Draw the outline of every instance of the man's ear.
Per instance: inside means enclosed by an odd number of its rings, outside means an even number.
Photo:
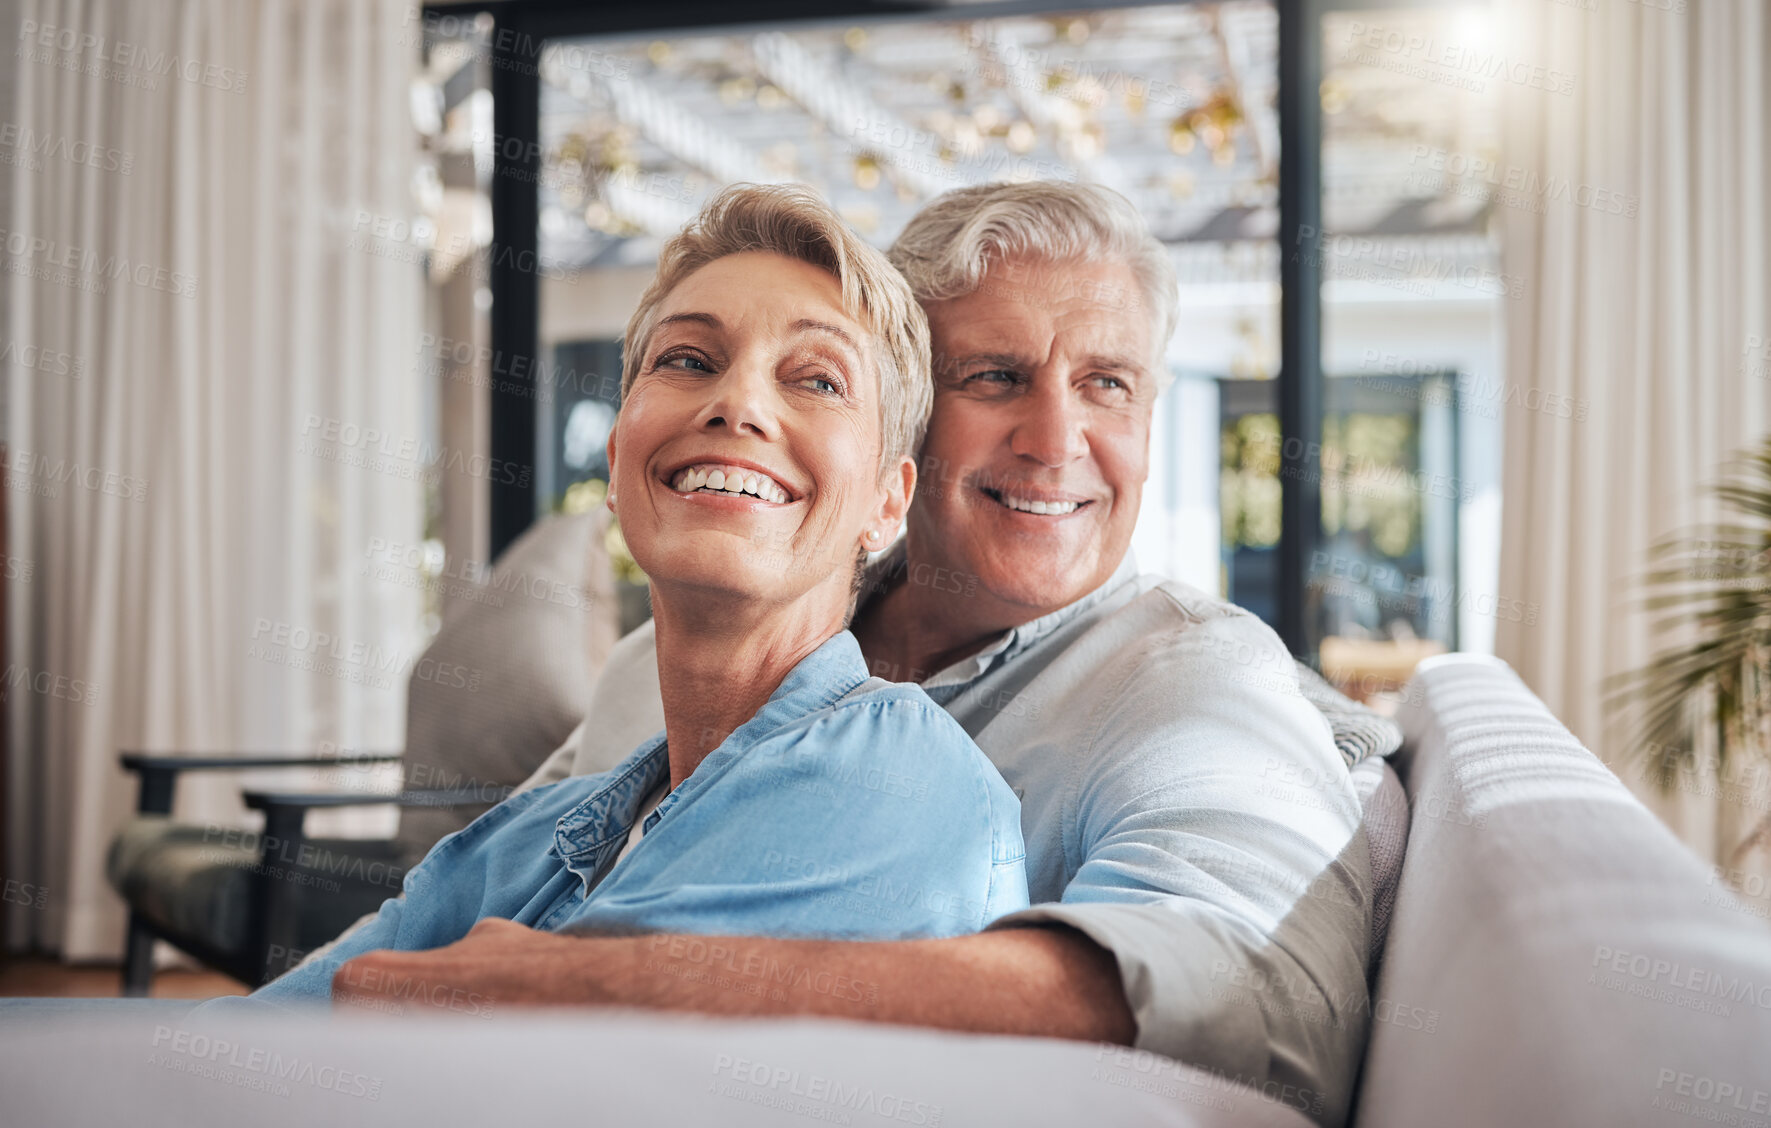
[[[1150,477],[1151,467],[1150,451],[1154,427],[1154,400],[1146,409],[1145,427],[1143,437],[1143,472],[1139,481],[1147,483]]]
[[[882,499],[874,518],[863,532],[863,545],[870,551],[878,551],[886,546],[903,523],[915,493],[917,475],[916,462],[907,455],[903,455],[885,469],[881,477]],[[869,535],[876,532],[878,536],[874,538]]]
[[[605,503],[610,512],[615,512],[616,499],[615,494],[617,445],[617,435],[619,423],[619,418],[612,424],[607,438],[606,449],[609,465],[609,480]]]

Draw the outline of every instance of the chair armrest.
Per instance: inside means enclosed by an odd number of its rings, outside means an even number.
[[[247,808],[265,811],[264,850],[268,854],[289,844],[299,845],[304,836],[305,815],[308,810],[384,804],[396,804],[402,807],[436,807],[493,804],[503,797],[482,787],[429,790],[408,790],[395,793],[351,792],[282,792],[251,789],[243,791],[241,796]],[[511,789],[502,789],[507,796]]]
[[[350,792],[284,792],[246,789],[241,795],[247,808],[265,811],[265,819],[262,837],[262,849],[266,866],[277,854],[287,855],[291,848],[299,850],[304,839],[305,814],[311,809],[387,804],[396,804],[402,807],[459,806],[496,803],[502,797],[481,787],[434,790],[409,790],[396,793]]]
[[[402,807],[437,807],[494,804],[509,795],[511,788],[478,788],[411,790],[396,792],[291,792],[250,789],[242,793],[247,808],[262,810],[330,808],[385,804],[395,804]]]
[[[300,865],[305,851],[304,819],[309,809],[394,804],[404,807],[492,804],[503,797],[499,790],[481,787],[434,790],[315,792],[245,789],[241,794],[246,807],[264,811],[264,826],[260,841],[260,876],[255,885],[253,946],[257,954],[254,966],[261,980],[271,976],[271,954],[278,950],[290,951],[298,944],[300,907],[295,892],[297,887],[290,881],[272,880],[263,875],[279,875],[292,858]]]
[[[166,755],[124,751],[119,757],[122,768],[137,773],[139,780],[137,813],[163,815],[171,813],[175,784],[180,772],[198,770],[237,770],[288,767],[335,767],[400,761],[402,753],[375,753],[333,757],[319,756],[275,756],[255,755],[231,756],[210,754],[194,755]]]
[[[120,754],[120,763],[125,769],[138,772],[155,771],[177,772],[192,770],[225,770],[288,767],[325,767],[374,763],[396,762],[404,758],[402,753],[370,753],[345,756],[283,756],[249,755],[234,757],[211,754],[195,755],[172,755],[127,752]]]

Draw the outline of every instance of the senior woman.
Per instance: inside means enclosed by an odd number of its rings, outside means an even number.
[[[429,949],[459,940],[480,920],[499,917],[542,930],[660,931],[840,938],[938,937],[968,933],[1027,903],[1018,800],[954,719],[913,686],[870,678],[848,623],[866,550],[890,540],[915,489],[913,451],[931,408],[927,323],[902,278],[810,192],[792,187],[728,188],[662,250],[657,276],[629,323],[624,344],[623,401],[610,441],[610,505],[651,584],[665,727],[614,769],[514,796],[437,845],[372,921],[348,933],[332,951],[267,985],[252,997],[276,1001],[326,997],[339,966],[370,949]]]

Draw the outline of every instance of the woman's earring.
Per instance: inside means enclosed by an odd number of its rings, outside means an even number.
[[[867,538],[869,542],[877,542],[880,538],[880,533],[876,530],[869,530],[867,533]]]

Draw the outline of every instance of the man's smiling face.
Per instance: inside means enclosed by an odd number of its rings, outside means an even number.
[[[977,597],[997,601],[1005,621],[1024,622],[1077,600],[1109,579],[1128,548],[1148,470],[1149,431],[1156,391],[1152,316],[1131,269],[1123,263],[1008,261],[994,264],[974,293],[926,306],[933,336],[935,400],[920,465],[922,481],[908,520],[912,558],[978,577]]]

